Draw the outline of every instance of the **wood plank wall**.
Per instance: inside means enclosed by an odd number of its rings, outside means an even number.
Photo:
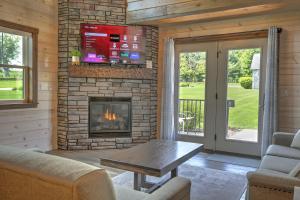
[[[0,144],[10,145],[25,148],[37,147],[45,150],[56,149],[56,124],[57,86],[58,47],[58,27],[57,23],[58,19],[57,8],[57,0],[0,0],[0,15],[1,19],[20,24],[34,27],[39,29],[38,42],[38,89],[39,87],[38,96],[39,103],[38,108],[32,109],[6,110],[0,111]]]
[[[161,91],[163,78],[162,73],[163,54],[164,48],[163,50],[164,39],[168,37],[175,38],[199,36],[222,34],[238,32],[252,31],[266,29],[271,26],[277,26],[282,28],[280,48],[279,85],[279,129],[282,131],[295,131],[300,128],[300,14],[299,10],[294,12],[289,12],[278,14],[266,15],[254,17],[241,18],[228,20],[218,21],[203,23],[198,23],[160,27],[159,40],[159,61],[158,84],[158,97],[161,97]],[[158,111],[158,122],[160,122],[160,107],[161,103],[159,98],[158,103],[159,106]]]
[[[138,23],[143,24],[151,24],[155,25],[164,23],[168,23],[181,22],[189,20],[199,20],[205,18],[214,18],[219,17],[243,15],[251,13],[264,12],[272,10],[280,9],[284,9],[286,7],[292,7],[299,6],[299,2],[292,0],[224,0],[220,1],[212,0],[128,0],[127,15],[127,23],[132,24]],[[186,18],[191,17],[188,19]]]

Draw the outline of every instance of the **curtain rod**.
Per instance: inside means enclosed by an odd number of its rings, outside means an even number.
[[[201,36],[189,37],[178,38],[174,38],[175,43],[180,44],[180,43],[199,42],[209,42],[214,41],[235,40],[248,39],[263,38],[268,36],[268,29],[264,29],[262,30],[251,31],[245,32],[240,32],[224,34],[210,35]],[[278,28],[278,33],[280,33],[282,32],[282,28]]]

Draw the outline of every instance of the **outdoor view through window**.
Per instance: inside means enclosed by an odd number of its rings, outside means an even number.
[[[180,69],[179,73],[180,77],[179,90],[179,112],[178,121],[179,127],[178,129],[180,134],[185,134],[197,136],[204,136],[204,130],[205,92],[206,64],[206,52],[185,52],[180,54]]]
[[[257,142],[258,138],[259,95],[260,70],[261,50],[260,48],[253,48],[249,49],[236,49],[228,51],[228,57],[227,64],[228,68],[227,73],[227,120],[228,122],[226,139],[240,140],[252,142]],[[230,102],[235,102],[232,106]]]
[[[28,75],[30,64],[30,55],[31,57],[30,48],[30,34],[23,32],[0,27],[0,101],[25,100],[25,87],[26,79],[29,78]]]
[[[228,51],[227,70],[227,82],[225,83],[227,86],[227,94],[224,100],[226,102],[226,116],[224,120],[227,126],[227,130],[224,134],[226,139],[235,140],[240,140],[252,142],[257,142],[258,138],[259,95],[260,65],[260,60],[261,48],[251,48],[249,49],[234,49]],[[207,54],[206,52],[184,52],[179,55],[180,68],[179,73],[180,82],[179,85],[179,95],[178,130],[180,134],[195,136],[204,136],[205,104],[205,85],[209,83],[206,80],[206,70],[208,66],[206,62]],[[223,83],[217,87],[224,87],[224,83]],[[215,80],[207,80],[210,81],[217,81]]]

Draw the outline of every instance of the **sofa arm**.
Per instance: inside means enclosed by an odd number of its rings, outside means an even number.
[[[294,134],[293,133],[279,132],[275,132],[273,135],[273,144],[285,146],[290,146],[293,140],[294,136]]]
[[[248,182],[248,189],[247,193],[248,197],[249,200],[264,200],[268,199],[277,200],[291,200],[293,199],[294,187],[296,186],[300,187],[300,179],[292,177],[286,176],[275,175],[262,172],[250,172],[247,174]]]
[[[191,182],[190,180],[182,177],[176,177],[168,181],[168,182],[145,199],[146,200],[190,200],[190,196]]]
[[[298,178],[287,176],[271,174],[257,171],[258,172],[249,172],[247,175],[248,181],[250,186],[253,185],[259,186],[266,187],[283,190],[288,191],[293,191],[295,186],[299,186],[300,188],[300,179]]]

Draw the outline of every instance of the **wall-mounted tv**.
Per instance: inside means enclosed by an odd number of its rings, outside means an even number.
[[[145,31],[144,27],[140,26],[121,26],[109,25],[87,24],[81,24],[81,51],[83,55],[82,62],[91,63],[100,63],[123,64],[145,64],[145,48],[146,42]]]

